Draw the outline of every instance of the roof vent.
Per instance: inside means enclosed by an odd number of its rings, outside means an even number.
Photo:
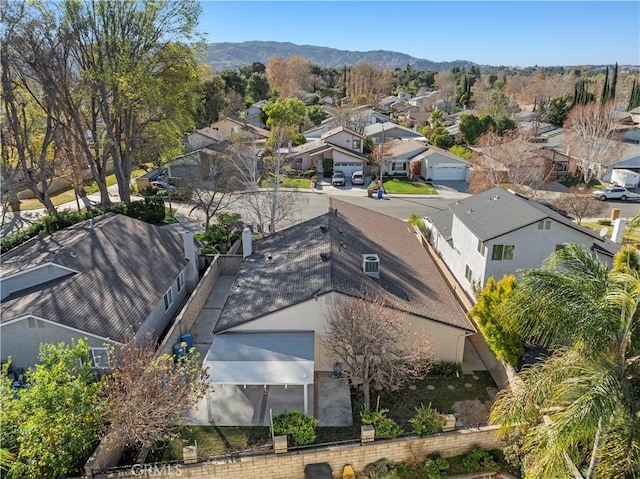
[[[321,224],[320,229],[322,233],[326,233],[328,231],[328,227],[326,225],[322,225]]]
[[[330,256],[329,253],[323,252],[324,253],[320,253],[321,261],[325,262],[328,261]]]
[[[363,262],[362,267],[365,274],[371,277],[380,278],[380,260],[378,254],[362,254]]]

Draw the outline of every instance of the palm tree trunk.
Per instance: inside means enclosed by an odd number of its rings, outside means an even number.
[[[600,417],[596,434],[592,451],[588,470],[585,479],[593,479],[595,471],[595,468],[597,464],[597,452],[599,448],[601,440],[602,424],[602,417]]]

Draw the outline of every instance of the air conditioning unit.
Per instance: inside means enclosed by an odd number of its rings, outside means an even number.
[[[364,273],[369,276],[374,277],[380,279],[380,260],[378,254],[362,254],[363,262],[362,267]]]

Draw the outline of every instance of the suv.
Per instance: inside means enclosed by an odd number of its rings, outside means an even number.
[[[357,171],[352,174],[351,179],[351,184],[354,185],[364,185],[364,180],[365,180],[364,176],[363,171]]]
[[[343,171],[334,171],[332,177],[331,184],[334,186],[344,186],[346,183],[346,179]]]
[[[618,187],[611,187],[596,191],[592,193],[593,197],[602,201],[610,199],[619,199],[625,201],[629,197],[630,193],[626,188]]]

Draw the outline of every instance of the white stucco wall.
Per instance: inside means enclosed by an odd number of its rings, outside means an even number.
[[[62,343],[69,343],[73,340],[86,339],[90,347],[104,347],[109,341],[103,338],[61,326],[41,319],[26,317],[14,322],[7,323],[0,325],[0,349],[2,362],[6,362],[11,356],[14,370],[18,368],[26,369],[36,364],[38,359],[40,344],[45,343],[55,344]]]
[[[363,148],[363,140],[361,137],[348,132],[349,131],[342,131],[335,134],[324,138],[325,142],[350,150],[356,151],[362,154]],[[360,141],[360,145],[359,148],[353,148],[353,141],[355,140]]]
[[[325,320],[336,298],[343,295],[339,293],[328,293],[315,299],[290,307],[228,330],[233,332],[282,331],[315,331],[315,369],[321,371],[331,371],[336,358],[331,357],[323,346],[321,340],[322,335],[326,333]],[[463,358],[464,342],[464,331],[454,327],[416,316],[406,314],[407,327],[409,331],[408,346],[415,337],[424,335],[429,338],[433,357],[439,361],[461,362]]]

